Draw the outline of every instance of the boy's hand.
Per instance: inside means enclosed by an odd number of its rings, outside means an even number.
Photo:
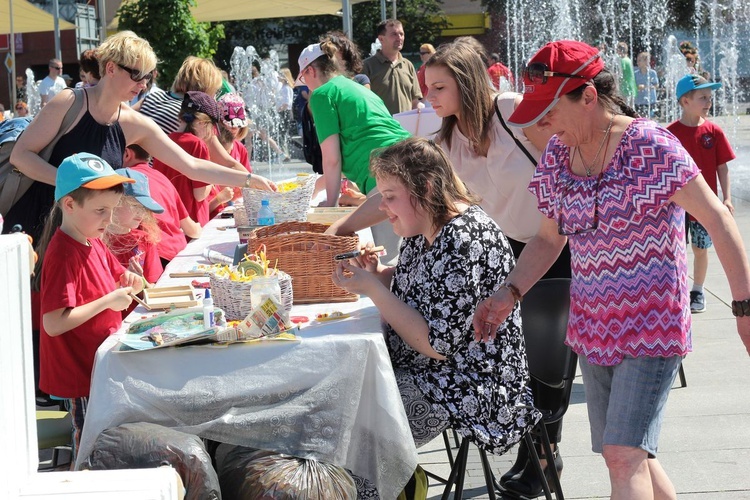
[[[127,309],[131,304],[133,299],[130,294],[134,293],[133,288],[129,287],[122,287],[124,288],[119,288],[107,294],[109,306],[113,311],[121,311]]]
[[[143,278],[132,272],[126,270],[120,277],[120,284],[123,288],[127,287],[131,288],[132,293],[137,294],[141,292],[144,285]]]

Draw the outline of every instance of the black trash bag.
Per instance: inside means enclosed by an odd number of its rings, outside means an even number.
[[[224,500],[357,500],[357,489],[351,476],[341,467],[326,463],[278,454],[274,452],[237,446],[228,452],[219,469],[221,487]]]
[[[92,452],[83,465],[83,469],[100,470],[150,468],[158,467],[167,463],[173,467],[181,478],[186,491],[185,500],[222,500],[218,476],[211,463],[211,459],[199,437],[155,424],[142,422],[124,424],[118,427],[107,429],[98,436]]]

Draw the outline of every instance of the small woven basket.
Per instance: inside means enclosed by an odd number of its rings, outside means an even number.
[[[212,295],[215,305],[225,311],[227,319],[232,321],[237,320],[243,320],[251,311],[251,297],[252,281],[234,281],[227,277],[219,277],[212,273],[209,276]],[[281,292],[282,304],[287,312],[291,311],[294,298],[293,299],[292,277],[286,273],[279,270],[278,275]]]
[[[234,205],[234,221],[236,227],[245,227],[249,226],[249,223],[247,213],[243,203],[235,202]]]
[[[272,192],[249,188],[242,188],[244,205],[248,220],[246,226],[257,225],[257,214],[260,209],[262,200],[267,199],[270,207],[274,214],[275,224],[291,221],[306,221],[317,177],[313,175],[296,178],[297,182],[303,183],[300,187],[291,191],[283,192]]]
[[[334,285],[331,276],[335,266],[334,255],[358,249],[359,240],[357,235],[345,236],[336,236],[323,234],[329,226],[305,222],[288,222],[269,226],[259,227],[252,231],[248,239],[248,249],[255,250],[265,244],[266,258],[278,268],[291,275],[294,281],[294,304],[334,302],[346,302],[358,300],[359,296]]]

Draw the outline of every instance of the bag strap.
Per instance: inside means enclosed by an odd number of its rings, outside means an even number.
[[[83,89],[72,89],[75,99],[73,103],[66,113],[63,119],[59,130],[56,135],[48,145],[40,151],[39,156],[47,162],[51,156],[54,147],[62,136],[66,133],[75,120],[83,105],[84,91]]]
[[[495,109],[498,118],[501,124],[506,131],[514,141],[519,149],[523,152],[530,161],[535,169],[538,162],[524,146],[520,141],[512,132],[507,125],[502,116],[500,112],[498,104],[498,100],[499,96],[496,96],[494,101]]]

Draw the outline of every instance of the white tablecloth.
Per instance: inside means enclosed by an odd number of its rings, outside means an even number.
[[[396,498],[417,465],[416,452],[381,332],[379,313],[368,298],[355,303],[295,306],[291,314],[314,318],[317,313],[338,310],[351,313],[351,317],[343,320],[308,324],[298,332],[300,341],[273,341],[257,344],[237,344],[226,347],[196,346],[139,352],[113,352],[117,336],[110,337],[98,350],[92,381],[91,395],[78,458],[78,465],[90,454],[97,436],[105,429],[129,422],[148,421],[222,442],[272,450],[305,458],[312,458],[344,466],[374,482],[385,499]],[[219,232],[218,227],[231,226],[231,220],[212,220],[201,239],[193,242],[168,267],[162,283],[189,283],[193,278],[169,278],[167,273],[187,270],[197,262],[207,246],[231,256],[237,241],[236,231],[232,228]],[[137,318],[144,312],[139,308],[130,316]]]

